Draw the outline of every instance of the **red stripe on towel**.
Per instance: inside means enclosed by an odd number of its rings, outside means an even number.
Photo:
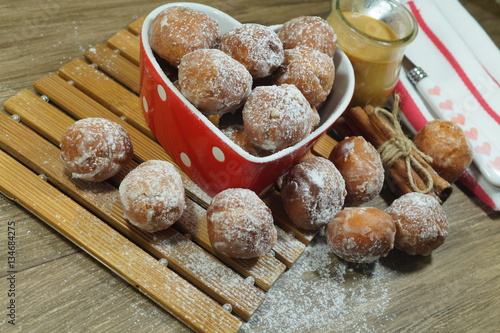
[[[433,32],[430,28],[426,23],[420,13],[420,10],[418,9],[413,1],[409,1],[408,4],[417,21],[419,26],[434,44],[452,66],[466,86],[470,91],[479,103],[490,116],[500,125],[500,116],[492,109],[479,92],[474,85],[470,80],[467,75],[457,61],[446,47]]]
[[[419,107],[418,107],[413,98],[406,88],[403,83],[399,80],[395,88],[395,92],[400,95],[400,104],[399,104],[401,111],[412,126],[416,132],[420,131],[425,125],[428,121],[422,114]]]
[[[484,203],[491,208],[496,211],[500,211],[500,208],[488,194],[484,190],[477,182],[475,178],[466,170],[460,177],[459,180],[462,183],[470,190]]]

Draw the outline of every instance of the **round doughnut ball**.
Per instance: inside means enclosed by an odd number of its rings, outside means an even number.
[[[293,224],[299,228],[306,230],[317,230],[324,226],[342,209],[346,193],[344,180],[341,175],[332,162],[325,158],[321,157],[313,156],[304,159],[293,167],[284,177],[281,187],[281,197],[285,211]]]
[[[220,114],[234,111],[243,104],[251,92],[253,79],[244,66],[221,51],[216,49],[201,49],[192,52],[184,56],[179,66],[178,77],[178,83],[182,94],[196,107],[202,112],[206,114]]]
[[[73,178],[94,182],[101,182],[115,175],[126,166],[133,156],[133,147],[128,133],[118,124],[110,120],[102,118],[85,118],[77,121],[66,129],[62,136],[60,145],[61,151],[61,159],[66,170],[70,172]]]
[[[219,27],[217,21],[201,11],[181,6],[172,6],[165,9],[153,20],[151,28],[150,45],[152,49],[162,58],[174,66],[178,66],[183,56],[197,49],[212,48],[216,47],[219,36]]]
[[[332,58],[325,54],[317,50],[307,46],[300,46],[295,48],[285,50],[285,59],[283,64],[276,73],[275,78],[276,85],[287,84],[293,84],[300,90],[313,107],[318,108],[322,105],[332,90],[335,76],[335,66]]]
[[[221,37],[219,49],[226,53],[241,63],[247,68],[254,78],[262,78],[268,76],[282,64],[284,59],[284,51],[282,43],[275,32],[268,27],[258,24],[248,23],[250,24],[243,24],[230,30]]]
[[[273,217],[271,211],[261,199],[251,190],[239,188],[231,188],[223,191],[214,196],[207,210],[207,225],[209,238],[214,249],[227,256],[237,258],[251,258],[261,256],[267,253],[271,250],[277,239],[277,232],[273,222]]]
[[[301,16],[292,19],[284,24],[283,25],[278,32],[278,36],[283,43],[284,49],[291,49],[303,45],[311,47],[320,51],[326,54],[330,57],[333,57],[336,48],[337,40],[337,36],[328,22],[320,17],[314,16]]]
[[[448,234],[449,225],[445,211],[436,199],[429,195],[416,192],[412,192],[406,194],[395,200],[385,211],[391,215],[396,225],[396,232],[395,247],[406,252],[411,255],[428,255],[434,250],[443,244]]]
[[[224,134],[232,141],[244,150],[254,156],[261,156],[261,151],[252,144],[249,140],[244,130],[242,125],[232,125],[230,126],[224,127],[219,130]]]
[[[337,213],[333,219],[328,224],[326,228],[326,237],[328,245],[335,254],[346,261],[360,263],[370,263],[376,261],[381,257],[385,257],[394,246],[396,229],[392,218],[390,215],[379,209],[371,207],[347,207]]]
[[[256,146],[266,151],[276,152],[285,148],[293,145],[307,136],[319,124],[319,116],[317,112],[311,108],[310,104],[300,91],[294,85],[284,84],[280,86],[261,86],[254,88],[242,110],[244,130],[251,142]]]
[[[119,192],[125,218],[133,225],[147,232],[153,232],[165,229],[169,227],[173,224],[181,217],[186,206],[185,193],[181,176],[177,169],[170,162],[157,160],[150,160],[141,164],[133,170],[124,178],[119,187]]]
[[[434,170],[444,179],[451,183],[455,182],[467,167],[471,164],[473,157],[473,152],[471,146],[462,129],[453,122],[444,120],[434,120],[427,123],[414,137],[413,141],[417,148],[426,154],[433,158],[433,162],[430,163]]]
[[[368,202],[377,196],[380,192],[384,183],[384,169],[378,152],[373,146],[362,137],[357,137],[353,136],[340,141],[332,150],[329,156],[330,161],[332,161],[340,172],[345,180],[346,184],[347,194],[345,201],[345,205],[352,206],[359,205]]]

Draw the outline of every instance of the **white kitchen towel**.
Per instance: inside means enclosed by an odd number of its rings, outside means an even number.
[[[462,112],[456,117],[448,119],[463,124],[472,118],[478,128],[488,139],[484,142],[478,142],[472,130],[466,133],[474,149],[481,154],[490,154],[488,167],[500,169],[500,156],[492,156],[491,145],[500,145],[500,51],[481,27],[457,0],[412,0],[405,3],[415,17],[419,27],[417,38],[407,47],[406,54],[417,66],[421,67],[436,84],[436,92],[446,91],[450,100],[443,100],[441,106],[445,108],[460,107]],[[403,121],[415,132],[419,131],[427,122],[438,117],[427,106],[424,101],[403,72],[395,91],[401,95],[401,110],[403,114]],[[487,182],[475,166],[471,165],[458,180],[466,186],[482,201],[496,211],[500,211],[500,188]]]

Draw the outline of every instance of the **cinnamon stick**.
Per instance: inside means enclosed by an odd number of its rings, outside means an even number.
[[[436,194],[440,197],[443,202],[448,198],[451,193],[452,188],[450,183],[443,179],[421,156],[414,151],[412,151],[412,156],[428,171],[432,178],[433,182],[433,189]],[[379,117],[377,117],[374,111],[374,107],[368,104],[364,109],[366,113],[370,119],[373,125],[377,127],[382,133],[385,139],[389,140],[395,137],[394,133],[388,129],[391,125],[387,119]]]
[[[358,107],[354,107],[344,113],[346,123],[351,131],[356,135],[361,135],[374,145],[377,149],[394,136],[390,131],[386,130],[383,124],[382,125],[376,116],[370,116],[373,112],[373,107],[369,106],[364,108]],[[413,178],[414,183],[418,188],[423,189],[427,187],[421,175],[412,168],[408,171],[404,158],[398,158],[387,170],[387,174],[392,182],[392,190],[398,194],[414,192],[410,185],[409,176]],[[432,191],[428,193],[438,199],[438,201],[443,202],[448,198],[451,192],[451,185],[443,179],[425,162],[424,168],[428,170],[433,180],[433,184]],[[418,156],[416,158],[421,162],[424,160]]]

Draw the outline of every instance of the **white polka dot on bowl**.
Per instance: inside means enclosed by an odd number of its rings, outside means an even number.
[[[167,97],[166,92],[163,86],[159,84],[158,86],[157,84],[157,92],[159,96],[162,101],[166,101]]]
[[[183,163],[186,167],[190,167],[191,165],[191,161],[189,157],[186,153],[182,152],[180,155],[180,157]]]
[[[215,158],[216,159],[221,162],[224,162],[225,160],[225,156],[223,152],[220,148],[216,147],[213,147],[212,149],[212,153]]]

